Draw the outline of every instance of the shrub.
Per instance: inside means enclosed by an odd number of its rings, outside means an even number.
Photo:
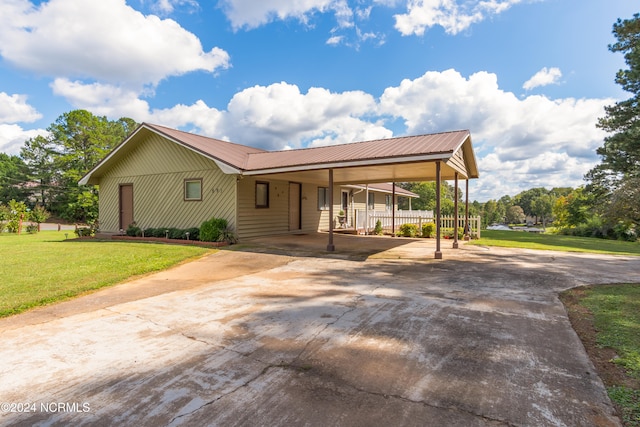
[[[74,231],[75,235],[78,237],[92,237],[95,235],[96,229],[92,227],[77,227]]]
[[[226,227],[222,229],[221,228],[217,241],[222,242],[226,242],[230,244],[234,244],[237,243],[237,237],[235,233],[231,228],[227,227]]]
[[[421,229],[422,237],[428,238],[431,238],[435,236],[436,228],[434,223],[428,222],[430,223],[424,223],[422,226],[422,231]]]
[[[444,228],[446,229],[442,229],[442,235],[444,238],[453,239],[454,237],[454,229],[450,228]],[[462,240],[464,236],[464,228],[460,227],[458,229],[458,240]]]
[[[127,229],[125,233],[127,236],[136,237],[141,237],[142,235],[142,229],[135,224],[135,222],[131,224],[130,224]]]
[[[407,224],[402,224],[399,228],[399,232],[401,236],[408,237],[416,237],[418,233],[418,226],[415,224],[409,223],[405,223]]]
[[[168,238],[171,239],[183,239],[185,238],[183,230],[176,228],[173,227],[168,229],[169,233],[168,234]]]
[[[210,241],[212,242],[219,241],[221,230],[227,229],[227,222],[225,219],[217,218],[212,218],[211,220],[205,221],[201,224],[199,236],[201,241]]]
[[[184,229],[185,235],[188,231],[189,235],[188,240],[199,240],[199,236],[200,232],[199,228],[195,227],[190,228],[185,230]]]
[[[376,235],[381,235],[383,234],[383,230],[382,225],[380,220],[377,220],[374,228],[373,233]]]

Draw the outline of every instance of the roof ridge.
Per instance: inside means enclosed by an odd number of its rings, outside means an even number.
[[[250,153],[250,155],[256,154],[275,153],[284,153],[294,151],[302,151],[324,149],[331,147],[352,146],[360,144],[368,143],[401,139],[408,138],[416,138],[428,136],[433,136],[454,133],[465,132],[470,133],[470,130],[466,129],[459,129],[459,130],[430,133],[414,135],[406,135],[395,137],[374,139],[372,140],[359,141],[328,145],[313,147],[298,148],[275,150],[264,150],[259,153]]]
[[[202,138],[233,145],[240,147],[245,147],[252,150],[258,150],[262,152],[272,152],[261,148],[239,143],[231,141],[227,141],[222,139],[185,131],[179,129],[173,128],[166,126],[147,122],[143,122],[142,124],[150,127],[166,129],[172,132],[177,132],[189,135],[200,138]],[[258,154],[256,153],[246,153],[249,154]]]

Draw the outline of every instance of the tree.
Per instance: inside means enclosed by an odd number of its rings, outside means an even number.
[[[527,190],[520,193],[513,198],[513,204],[521,207],[526,215],[531,216],[537,216],[532,205],[533,201],[542,195],[548,194],[548,191],[544,188],[540,187]]]
[[[632,203],[638,200],[638,184],[640,180],[640,14],[636,13],[632,19],[618,20],[613,27],[613,33],[618,42],[608,46],[610,51],[623,53],[627,69],[622,69],[617,72],[615,80],[626,91],[632,94],[630,98],[605,108],[606,116],[599,119],[596,126],[610,133],[604,140],[604,145],[597,149],[597,153],[601,158],[601,162],[584,177],[590,182],[585,192],[590,194],[594,203],[603,217],[603,221],[613,228],[622,224],[637,224],[637,206]]]
[[[27,198],[30,192],[25,185],[28,180],[26,164],[17,156],[10,156],[4,153],[0,153],[0,204],[7,203],[12,199],[23,200]]]
[[[54,162],[55,148],[53,142],[48,138],[39,135],[26,141],[24,145],[21,149],[21,157],[27,166],[31,178],[37,181],[38,185],[34,189],[36,193],[36,197],[39,197],[39,202],[45,207],[49,206],[49,198],[52,197],[51,190],[55,181],[56,170]]]
[[[488,200],[484,205],[482,214],[482,218],[483,226],[485,227],[494,223],[501,223],[504,221],[505,213],[502,205],[494,200]]]
[[[38,190],[41,204],[55,214],[74,221],[89,221],[97,216],[97,187],[91,186],[80,188],[76,182],[98,163],[108,152],[125,138],[138,125],[131,119],[127,118],[111,121],[104,117],[98,117],[85,110],[75,110],[63,114],[46,129],[50,132],[47,137],[39,136],[26,141],[25,146],[20,154],[29,167],[33,177],[39,181]]]
[[[435,210],[436,204],[436,182],[411,182],[398,184],[400,187],[413,192],[421,196],[417,199],[413,199],[411,203],[413,210]],[[455,190],[454,186],[450,185],[444,180],[441,184],[441,211],[443,215],[454,215],[454,206]],[[458,190],[458,202],[462,204],[462,191]],[[408,203],[401,208],[408,209]]]
[[[519,224],[524,222],[526,218],[523,209],[519,206],[510,206],[506,211],[506,219],[507,223],[512,224]]]
[[[543,229],[546,229],[546,219],[550,218],[552,214],[553,206],[555,201],[552,195],[547,194],[543,194],[533,200],[531,204],[532,211],[536,217],[541,217],[543,222]]]
[[[626,91],[632,93],[632,97],[605,108],[606,116],[599,119],[597,126],[602,129],[613,134],[605,138],[604,145],[596,150],[602,159],[602,163],[592,170],[587,176],[593,181],[618,184],[628,178],[640,177],[640,14],[636,13],[632,19],[623,20],[619,19],[613,26],[613,33],[618,41],[608,47],[610,51],[624,53],[625,62],[629,68],[617,72],[615,80]]]

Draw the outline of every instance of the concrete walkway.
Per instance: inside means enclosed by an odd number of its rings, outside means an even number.
[[[536,426],[619,426],[603,386],[571,326],[556,293],[573,286],[597,283],[640,282],[640,258],[472,247],[445,251],[445,260],[433,261],[431,243],[419,240],[378,249],[367,257],[346,252],[319,257],[309,251],[298,257],[279,253],[294,250],[285,242],[240,247],[241,251],[221,251],[200,260],[78,299],[61,311],[51,308],[0,320],[0,402],[35,404],[24,413],[0,411],[1,425],[219,425],[468,426],[519,425]],[[237,277],[216,276],[216,271],[232,271],[235,266],[253,266]],[[111,291],[129,295],[105,300]],[[138,289],[138,294],[122,291],[129,288]]]

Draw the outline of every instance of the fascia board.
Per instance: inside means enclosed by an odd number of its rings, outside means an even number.
[[[253,175],[274,174],[278,173],[295,172],[329,169],[333,169],[355,167],[367,166],[386,165],[427,161],[439,161],[447,162],[451,157],[452,153],[446,153],[442,154],[433,154],[402,157],[373,159],[347,161],[331,163],[323,163],[315,164],[290,166],[274,168],[256,169],[244,171],[242,174],[248,176]]]

